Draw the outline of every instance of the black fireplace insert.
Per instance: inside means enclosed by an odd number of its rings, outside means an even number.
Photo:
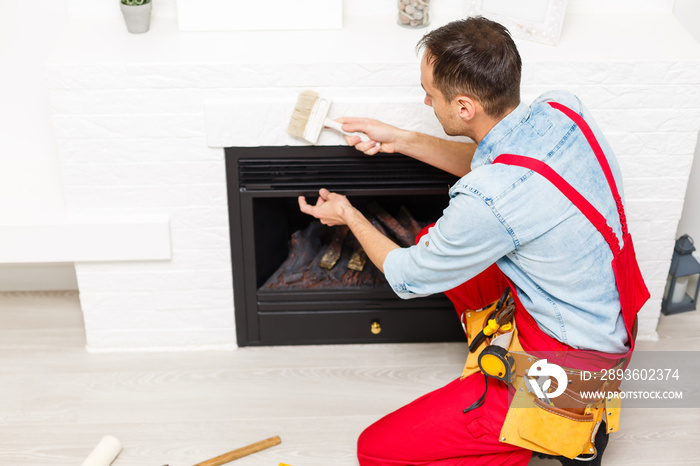
[[[381,229],[405,246],[419,228],[436,220],[448,203],[448,189],[457,179],[453,176],[403,155],[383,155],[368,157],[347,146],[230,147],[225,149],[234,296],[238,346],[266,345],[459,341],[466,340],[452,304],[442,294],[408,300],[397,298],[380,273],[365,257],[358,242],[340,227],[327,227],[299,211],[297,197],[304,194],[313,203],[320,187],[343,193]]]

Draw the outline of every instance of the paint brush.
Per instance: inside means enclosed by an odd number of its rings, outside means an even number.
[[[331,128],[347,136],[359,136],[363,142],[371,140],[368,136],[361,132],[348,132],[342,129],[342,124],[332,120],[327,117],[330,107],[332,101],[319,95],[316,91],[306,90],[300,93],[289,123],[287,131],[291,136],[303,139],[315,145],[320,137],[321,130],[325,127]]]

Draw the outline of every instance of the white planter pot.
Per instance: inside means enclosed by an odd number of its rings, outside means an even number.
[[[152,2],[141,5],[127,5],[120,3],[121,10],[124,17],[127,29],[131,33],[146,33],[149,29],[152,6]]]

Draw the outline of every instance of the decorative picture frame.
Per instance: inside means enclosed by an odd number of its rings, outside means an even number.
[[[567,6],[567,0],[467,0],[467,12],[469,16],[480,15],[502,24],[507,27],[513,37],[529,40],[549,45],[556,46],[559,42]]]

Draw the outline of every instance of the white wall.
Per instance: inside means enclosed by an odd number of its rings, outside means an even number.
[[[51,122],[44,63],[51,54],[53,46],[71,18],[90,17],[112,17],[121,22],[118,0],[46,0],[20,1],[0,0],[0,143],[0,230],[5,225],[39,224],[59,222],[66,212],[58,167],[57,152]],[[0,261],[0,291],[51,290],[78,289],[74,265],[70,263],[55,263],[11,264]],[[175,0],[157,0],[153,10],[154,16],[175,16]]]
[[[15,1],[0,1],[0,61],[2,68],[0,76],[0,228],[5,224],[34,223],[63,216],[65,210],[57,166],[57,158],[49,112],[47,87],[44,76],[44,63],[67,20],[65,0],[35,0],[31,2]],[[20,265],[0,264],[0,291],[43,289],[77,289],[73,264]]]
[[[686,199],[681,219],[678,226],[677,235],[689,234],[694,240],[696,245],[700,246],[700,136],[698,142],[695,154],[693,167],[691,172],[686,195]],[[676,0],[674,11],[675,15],[697,41],[700,42],[700,1],[696,0]],[[696,252],[696,257],[700,257],[700,253]]]
[[[32,2],[0,1],[0,61],[2,68],[0,75],[0,139],[2,146],[0,153],[0,226],[61,217],[65,211],[57,165],[57,158],[49,115],[48,94],[44,77],[44,62],[51,52],[51,47],[70,17],[89,15],[100,16],[117,13],[116,0],[36,0]],[[36,289],[77,289],[73,264],[20,265],[0,263],[0,291]],[[678,234],[688,233],[700,243],[700,163],[698,153],[689,184],[683,215],[678,227]],[[696,0],[675,0],[674,13],[695,38],[700,40],[700,2]],[[154,14],[175,14],[175,0],[162,0],[154,9]],[[674,0],[643,0],[645,7],[667,8]],[[629,8],[629,0],[618,0],[613,4]],[[578,8],[578,0],[572,0],[569,8]],[[613,6],[605,0],[606,8]]]

